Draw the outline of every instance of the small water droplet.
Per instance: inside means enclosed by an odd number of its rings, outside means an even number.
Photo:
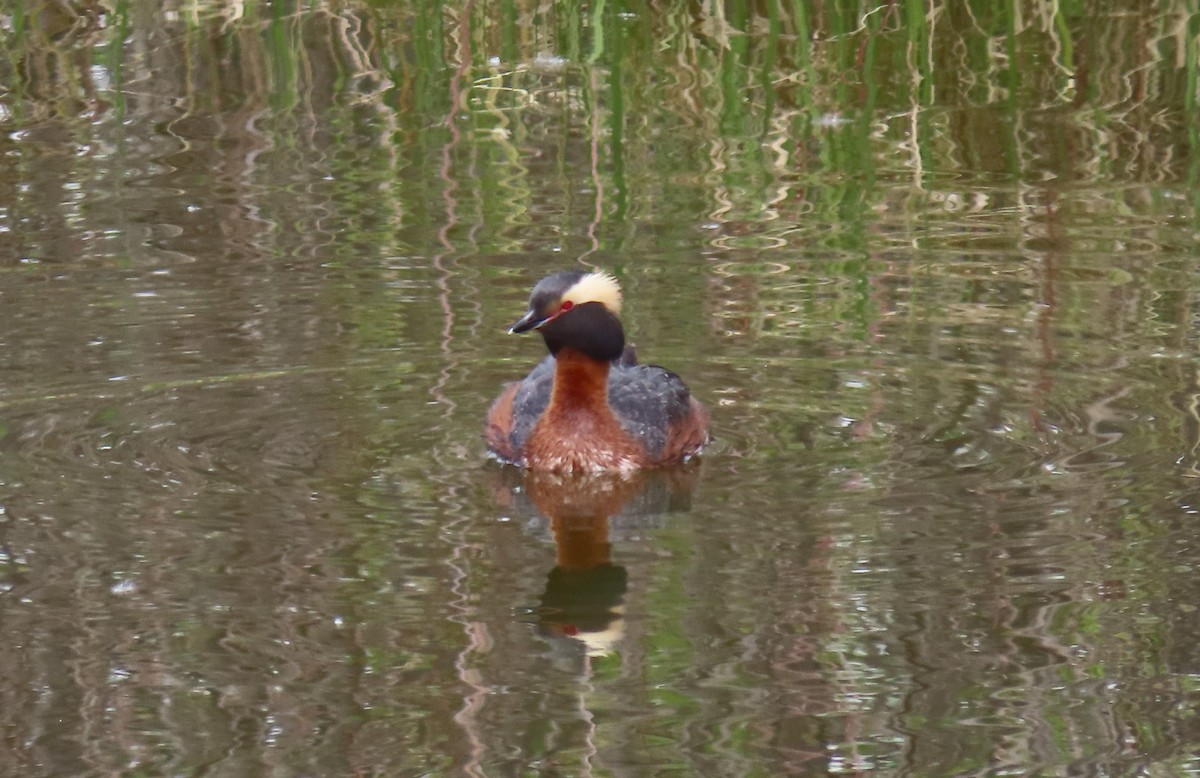
[[[127,595],[136,593],[138,588],[136,580],[127,578],[119,581],[110,587],[110,592],[116,595]]]

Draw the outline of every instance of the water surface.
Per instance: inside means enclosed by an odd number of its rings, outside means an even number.
[[[0,621],[0,772],[27,775],[784,775],[1200,774],[1200,587],[1197,236],[1196,24],[1186,3],[1114,14],[1083,4],[771,4],[755,9],[629,4],[341,4],[178,4],[141,1],[80,5],[0,3]],[[694,466],[627,479],[534,477],[488,462],[479,432],[491,398],[543,356],[539,341],[504,334],[542,274],[579,265],[607,268],[624,284],[626,326],[643,358],[678,371],[713,412],[715,443]]]

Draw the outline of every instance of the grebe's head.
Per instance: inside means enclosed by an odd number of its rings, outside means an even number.
[[[601,361],[611,361],[620,357],[624,346],[624,334],[618,317],[621,307],[621,291],[615,277],[603,272],[565,271],[545,277],[533,288],[527,313],[510,328],[509,333],[521,333],[536,329],[541,333],[551,353],[556,355],[561,348],[572,348]]]

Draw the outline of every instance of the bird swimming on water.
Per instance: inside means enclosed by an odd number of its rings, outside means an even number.
[[[620,319],[621,291],[615,278],[604,272],[566,271],[547,276],[533,288],[527,313],[512,326],[509,333],[540,332],[551,354],[521,381],[507,384],[488,412],[485,435],[489,449],[500,460],[534,470],[564,472],[628,471],[680,463],[694,456],[708,441],[709,413],[677,375],[659,366],[638,364],[631,348],[627,348]]]

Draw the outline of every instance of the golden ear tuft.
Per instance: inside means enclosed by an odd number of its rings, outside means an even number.
[[[563,300],[570,300],[573,304],[577,305],[589,302],[598,302],[602,304],[615,315],[619,315],[622,303],[622,296],[619,284],[615,278],[607,272],[598,271],[582,276],[563,296]]]

